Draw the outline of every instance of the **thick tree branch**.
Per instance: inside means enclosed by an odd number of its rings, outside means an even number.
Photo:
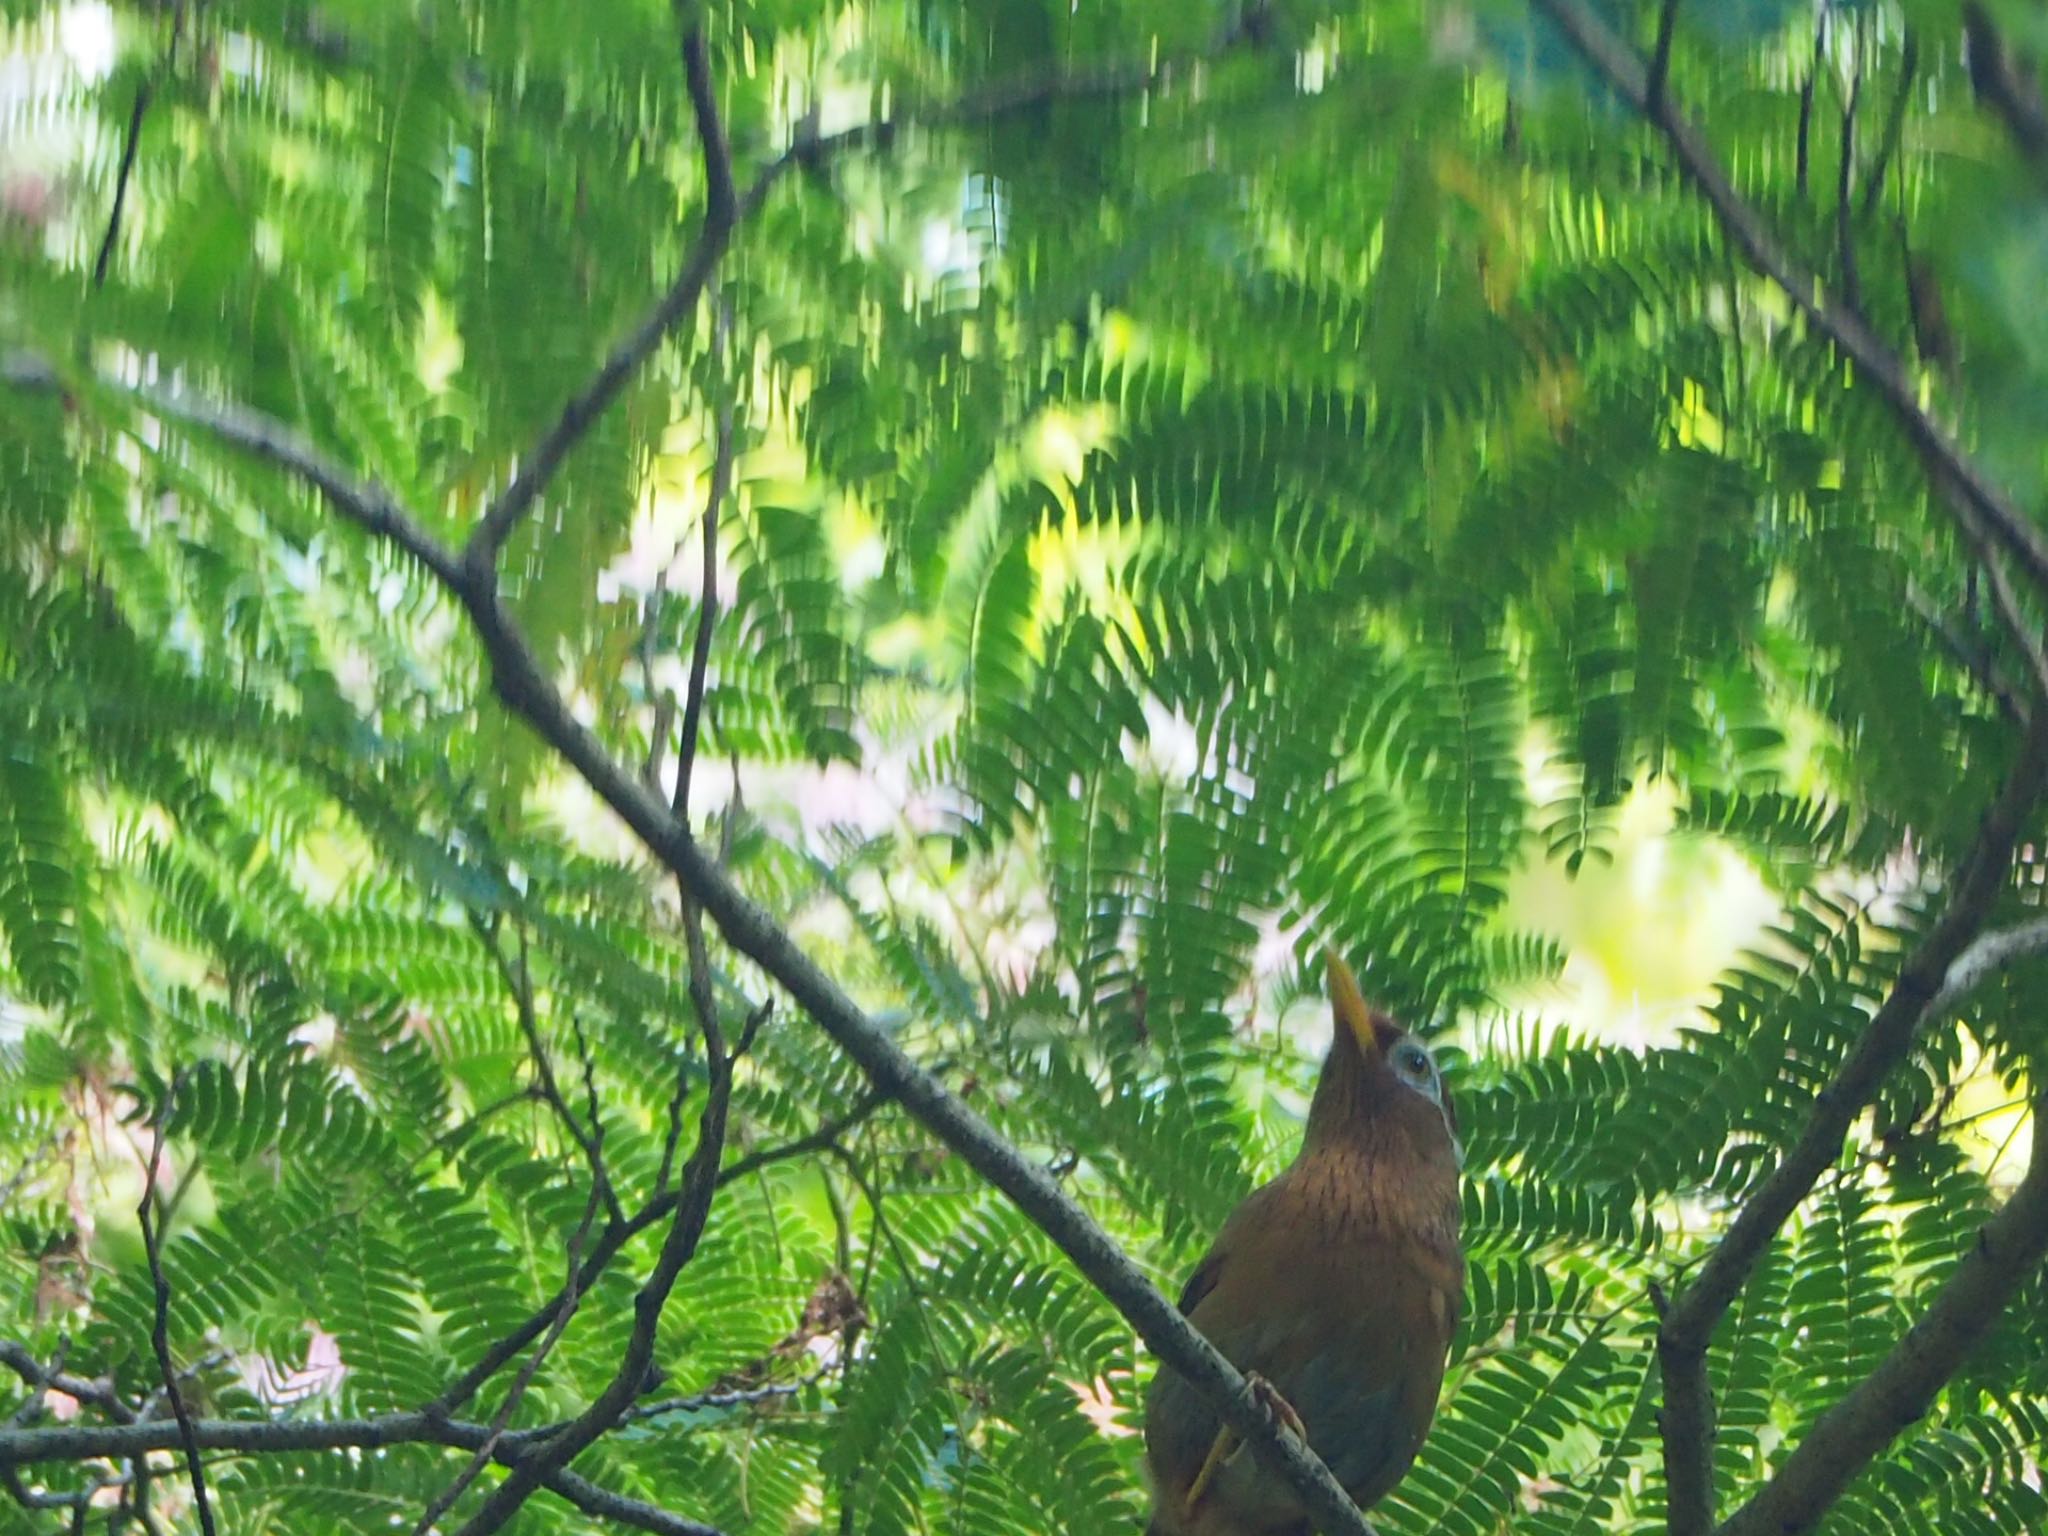
[[[495,588],[477,592],[457,561],[402,513],[305,451],[279,424],[245,411],[225,411],[174,398],[174,418],[203,428],[230,423],[222,438],[305,474],[347,519],[414,552],[466,607],[491,665],[494,687],[506,704],[572,766],[696,898],[729,943],[773,976],[863,1070],[885,1096],[897,1100],[1042,1228],[1135,1329],[1164,1364],[1182,1374],[1255,1449],[1296,1487],[1325,1536],[1369,1536],[1372,1529],[1318,1457],[1275,1423],[1233,1366],[1175,1309],[1089,1215],[1045,1173],[921,1067],[808,957],[769,912],[736,887],[656,794],[614,759],[545,675]],[[8,368],[18,382],[54,384],[54,374],[33,361]]]
[[[1718,1529],[1716,1536],[1795,1536],[1814,1527],[1855,1476],[1901,1432],[1923,1417],[1938,1392],[1995,1324],[2016,1291],[2048,1255],[2048,1142],[2042,1134],[2048,1120],[2048,1097],[2037,1097],[2033,1110],[2035,1141],[2027,1173],[2009,1201],[1979,1229],[1978,1237],[1927,1310],[1877,1367],[1816,1421],[1773,1478]]]
[[[1235,1368],[1181,1315],[1079,1204],[913,1059],[805,954],[771,914],[736,887],[665,804],[576,718],[520,633],[497,590],[493,547],[480,530],[462,559],[442,548],[384,494],[335,469],[278,423],[252,414],[134,390],[148,406],[302,475],[321,489],[344,517],[413,553],[466,608],[490,663],[495,691],[596,791],[693,895],[730,945],[763,967],[862,1068],[884,1096],[896,1099],[1044,1230],[1169,1368],[1185,1377],[1265,1462],[1287,1477],[1326,1536],[1372,1536],[1372,1529],[1321,1460],[1275,1422]],[[707,279],[717,252],[704,242],[670,294],[565,414],[560,453],[565,453],[587,422],[619,389]],[[1052,98],[1126,93],[1161,79],[1165,65],[1007,88],[916,119],[931,126],[986,118]],[[546,1461],[558,1465],[604,1432],[639,1384],[624,1371],[578,1422],[583,1428],[547,1442]],[[887,143],[902,124],[890,122],[799,146],[764,172],[741,201],[736,217],[744,218],[786,166],[864,143]],[[651,1348],[651,1323],[695,1237],[679,1219],[641,1296],[635,1331]],[[54,388],[56,375],[37,358],[9,359],[5,375],[16,384]],[[1220,45],[1226,48],[1261,36],[1256,9]],[[538,1457],[516,1471],[499,1493],[545,1478]],[[692,1199],[693,1180],[686,1177],[677,1213]],[[510,1512],[494,1498],[485,1509],[495,1520]]]
[[[738,889],[652,790],[615,760],[546,677],[496,590],[473,591],[457,561],[401,513],[366,495],[347,476],[332,476],[344,494],[329,497],[343,517],[416,553],[466,607],[489,660],[497,694],[579,774],[697,899],[729,944],[772,975],[862,1069],[885,1097],[899,1100],[935,1135],[1007,1196],[1064,1251],[1077,1268],[1130,1323],[1164,1364],[1180,1373],[1250,1445],[1296,1488],[1324,1536],[1372,1536],[1372,1528],[1318,1457],[1275,1422],[1235,1368],[1182,1316],[1096,1222],[1048,1176],[917,1063],[807,956],[768,911]],[[229,412],[180,400],[174,418],[200,427],[236,422],[236,432],[222,437],[287,467],[302,468],[306,455],[279,446],[293,441],[279,424],[258,418],[265,430],[248,429],[253,412]],[[54,384],[50,370],[33,361],[8,367],[16,382]],[[593,1257],[610,1256],[601,1240]]]
[[[429,1444],[474,1451],[489,1438],[489,1426],[414,1412],[357,1420],[192,1420],[192,1440],[204,1451],[248,1455],[377,1448],[406,1444]],[[171,1420],[149,1420],[127,1425],[101,1426],[74,1424],[27,1429],[0,1429],[0,1469],[61,1461],[134,1460],[154,1452],[180,1449],[180,1428]],[[612,1492],[576,1474],[557,1470],[542,1478],[545,1487],[588,1515],[665,1536],[721,1536],[715,1528]],[[501,1464],[514,1469],[532,1464],[537,1454],[524,1439],[501,1440],[492,1455]]]
[[[2016,763],[1955,878],[1947,908],[1906,963],[1889,993],[1816,1103],[1798,1139],[1735,1217],[1696,1277],[1666,1311],[1657,1340],[1665,1393],[1663,1429],[1672,1536],[1698,1536],[1713,1524],[1712,1447],[1715,1417],[1704,1365],[1713,1332],[1772,1239],[1837,1155],[1856,1116],[1871,1101],[1884,1079],[1907,1055],[1921,1023],[1938,1009],[1952,1007],[1994,970],[2048,942],[2048,933],[2036,924],[1979,939],[1975,936],[2009,877],[2010,856],[2023,822],[2036,803],[2048,764],[2048,709],[2037,708]]]
[[[2048,591],[2048,537],[1995,485],[1952,436],[1920,403],[1917,384],[1889,346],[1842,302],[1829,296],[1817,276],[1796,262],[1778,243],[1760,214],[1737,193],[1700,131],[1667,101],[1652,120],[1669,142],[1678,161],[1712,207],[1724,230],[1754,268],[1776,284],[1814,327],[1857,366],[1888,405],[1923,458],[1934,481],[1949,479],[1989,535],[2018,561],[2037,590]],[[1648,76],[1643,60],[1580,0],[1536,0],[1584,56],[1635,109],[1649,117]]]

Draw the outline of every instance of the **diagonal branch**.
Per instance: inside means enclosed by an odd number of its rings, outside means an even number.
[[[1994,1325],[2017,1290],[2048,1256],[2048,1140],[2041,1134],[2048,1123],[2048,1097],[2040,1097],[2032,1108],[2035,1140],[2028,1171],[2009,1201],[1979,1229],[1978,1236],[1927,1310],[1873,1371],[1821,1416],[1764,1487],[1720,1526],[1715,1536],[1797,1536],[1815,1526],[1857,1473],[1899,1434],[1924,1416],[1937,1393]]]
[[[2048,590],[2048,539],[1961,447],[1953,435],[1921,405],[1915,382],[1891,348],[1840,300],[1830,297],[1816,274],[1802,266],[1780,245],[1760,214],[1736,191],[1700,131],[1668,102],[1651,118],[1669,142],[1677,160],[1712,207],[1726,233],[1754,268],[1776,284],[1814,327],[1858,367],[1890,408],[1936,481],[1949,480],[1988,534],[2016,559],[2036,589]],[[1579,51],[1636,110],[1649,116],[1648,74],[1642,59],[1580,0],[1536,0]]]
[[[739,889],[654,792],[614,758],[549,680],[495,587],[472,587],[460,562],[384,495],[333,469],[278,423],[245,410],[216,407],[173,396],[172,418],[203,429],[223,425],[222,438],[299,473],[324,491],[341,516],[415,554],[464,606],[490,663],[494,690],[580,775],[694,896],[728,942],[779,982],[888,1098],[895,1098],[1047,1233],[1165,1364],[1183,1376],[1253,1448],[1294,1486],[1325,1536],[1371,1536],[1371,1527],[1323,1463],[1296,1437],[1279,1427],[1236,1369],[1182,1316],[1080,1205],[909,1055],[803,952],[772,914]],[[37,359],[9,359],[4,372],[15,383],[55,388],[55,373]],[[666,1254],[641,1296],[667,1295],[656,1283],[667,1263]],[[129,393],[154,410],[154,396],[135,389]],[[599,1399],[593,1415],[621,1407]]]
[[[1951,1007],[1989,972],[2030,949],[2011,935],[1975,937],[2007,880],[2013,846],[2048,774],[2048,710],[2037,708],[2014,767],[1958,871],[1946,910],[1902,968],[1892,988],[1829,1083],[1821,1092],[1797,1140],[1732,1220],[1721,1240],[1664,1316],[1657,1341],[1665,1394],[1663,1429],[1672,1536],[1698,1536],[1713,1524],[1712,1444],[1715,1414],[1704,1365],[1712,1334],[1769,1244],[1838,1153],[1851,1126],[1892,1070],[1906,1057],[1921,1025],[1938,1007]]]
[[[221,435],[318,484],[342,517],[413,552],[464,606],[491,665],[493,686],[500,698],[579,774],[694,896],[729,944],[772,976],[861,1068],[884,1097],[898,1100],[936,1136],[1005,1195],[1061,1248],[1084,1277],[1121,1313],[1164,1364],[1179,1373],[1255,1451],[1297,1490],[1324,1536],[1372,1536],[1372,1528],[1324,1464],[1296,1437],[1279,1426],[1239,1372],[1181,1315],[1090,1215],[1047,1175],[913,1059],[804,953],[771,913],[738,888],[653,791],[614,758],[547,677],[495,588],[474,590],[459,562],[406,515],[319,459],[280,424],[243,410],[226,410],[175,397],[175,419],[203,428],[225,421],[233,431]],[[4,373],[15,383],[56,387],[55,374],[34,358],[8,360]],[[130,391],[154,410],[151,395]]]
[[[1299,1439],[1278,1425],[1235,1368],[1182,1316],[1080,1205],[909,1055],[803,952],[772,914],[739,889],[661,800],[574,715],[509,614],[495,582],[494,549],[479,530],[460,559],[441,546],[383,492],[336,469],[280,424],[245,410],[200,404],[182,396],[130,390],[143,403],[309,479],[345,518],[412,553],[464,606],[490,663],[494,690],[581,776],[679,880],[732,946],[773,976],[863,1070],[883,1096],[900,1100],[934,1134],[1013,1201],[1127,1319],[1165,1365],[1182,1375],[1255,1450],[1299,1492],[1316,1526],[1329,1536],[1371,1536],[1372,1529],[1325,1465]],[[987,118],[1058,97],[1120,94],[1160,80],[1168,66],[1152,62],[1140,68],[998,89],[912,120],[933,126]],[[640,1384],[625,1369],[566,1433],[516,1470],[470,1528],[472,1536],[508,1514],[527,1489],[603,1433]],[[627,1363],[652,1349],[652,1320],[696,1238],[683,1216],[716,1181],[716,1157],[692,1160],[663,1253],[636,1303],[635,1344]],[[708,277],[715,253],[702,241],[682,280],[581,397],[593,419],[687,305]],[[764,172],[741,200],[734,218],[744,218],[786,167],[861,144],[891,142],[903,123],[890,122],[799,145]],[[54,389],[57,376],[41,359],[16,357],[0,365],[9,383]],[[1220,49],[1261,40],[1256,8],[1221,41]],[[724,1115],[723,1095],[712,1092],[703,1131]],[[563,433],[563,454],[588,421]],[[700,1134],[699,1151],[720,1138]]]

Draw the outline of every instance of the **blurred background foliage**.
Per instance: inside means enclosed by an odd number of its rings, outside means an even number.
[[[721,412],[736,434],[695,813],[736,874],[914,1053],[1066,1182],[1170,1292],[1235,1200],[1290,1157],[1327,1027],[1311,956],[1327,940],[1442,1051],[1466,1128],[1471,1302],[1434,1438],[1376,1520],[1393,1535],[1660,1529],[1650,1286],[1684,1274],[1793,1133],[1926,917],[2013,751],[2011,657],[1909,445],[1871,392],[1729,248],[1648,135],[1520,5],[1282,2],[1220,50],[1233,11],[1187,0],[719,0],[703,13],[742,184],[795,139],[1035,80],[1181,58],[1151,84],[914,128],[788,176],[741,233],[704,307],[581,444],[508,554],[516,612],[605,742],[637,765],[674,718],[703,581],[697,538]],[[207,1413],[364,1414],[419,1406],[554,1292],[589,1188],[579,1137],[535,1091],[539,1047],[577,1115],[594,1102],[613,1184],[630,1212],[654,1190],[673,1097],[700,1095],[673,896],[628,836],[494,700],[458,612],[282,475],[103,399],[6,396],[0,426],[0,1334],[146,1396],[150,1287],[135,1219],[152,1106],[180,1084],[164,1158],[171,1344]],[[0,340],[269,411],[460,538],[564,400],[671,279],[704,199],[671,7],[656,0],[0,3]],[[660,1332],[664,1392],[748,1388],[748,1400],[638,1417],[588,1464],[602,1483],[736,1532],[1033,1532],[1135,1529],[1141,1349],[1025,1221],[888,1105],[726,1186]],[[1895,342],[2018,500],[2038,504],[2048,463],[2048,207],[2035,170],[1973,99],[1956,3],[1687,6],[1671,76],[1746,195]],[[1746,1289],[1713,1354],[1723,1503],[1754,1481],[1914,1318],[2026,1156],[2025,1086],[2048,1048],[2048,978],[2018,969],[1935,1025]],[[2048,1296],[2037,1277],[1998,1335],[1831,1517],[1841,1533],[2040,1529]],[[414,1521],[460,1458],[416,1447],[218,1459],[223,1530],[385,1530]],[[866,1107],[858,1076],[802,1017],[781,1015],[741,1069],[733,1156],[773,1151]],[[518,1423],[573,1414],[614,1369],[654,1238],[629,1241],[532,1384]],[[2027,844],[1998,919],[2038,904],[2038,843]],[[2048,47],[2036,7],[1990,5],[2016,47]],[[765,984],[721,949],[721,989],[737,1013]],[[542,1494],[518,1528],[580,1530],[582,1517]],[[0,1531],[54,1530],[59,1518],[0,1501]],[[1613,0],[1598,9],[1645,44],[1655,17]],[[157,1518],[191,1525],[176,1479],[158,1479]]]

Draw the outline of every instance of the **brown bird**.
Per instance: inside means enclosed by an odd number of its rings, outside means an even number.
[[[1349,967],[1325,952],[1335,1033],[1309,1112],[1303,1147],[1289,1169],[1240,1204],[1189,1281],[1178,1304],[1191,1323],[1248,1377],[1274,1413],[1306,1440],[1363,1509],[1389,1493],[1410,1467],[1434,1416],[1451,1337],[1463,1308],[1464,1269],[1458,1234],[1460,1150],[1453,1107],[1428,1050],[1364,1001]],[[1257,1462],[1182,1377],[1162,1367],[1148,1394],[1144,1433],[1156,1499],[1147,1536],[1310,1536],[1313,1526],[1292,1486]]]

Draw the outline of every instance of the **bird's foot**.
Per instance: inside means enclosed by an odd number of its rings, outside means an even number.
[[[1270,1382],[1256,1372],[1250,1372],[1246,1374],[1247,1384],[1253,1395],[1282,1426],[1290,1430],[1306,1444],[1308,1437],[1307,1428],[1297,1412]]]
[[[1225,1425],[1218,1432],[1201,1467],[1189,1487],[1184,1506],[1187,1516],[1192,1517],[1217,1476],[1242,1451],[1242,1437],[1235,1431]],[[1273,1385],[1257,1372],[1245,1372],[1245,1378],[1252,1395],[1282,1427],[1292,1430],[1305,1444],[1308,1438],[1306,1427],[1298,1414]]]

